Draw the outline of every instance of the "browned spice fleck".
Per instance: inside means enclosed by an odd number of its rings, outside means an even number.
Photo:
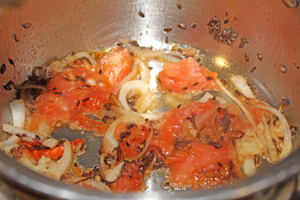
[[[246,52],[244,56],[245,61],[248,62],[249,62],[250,56],[248,52]]]
[[[281,64],[280,67],[281,72],[285,74],[287,71],[287,69],[285,65],[283,64]]]
[[[179,26],[178,27],[184,30],[186,30],[186,28],[187,28],[185,24],[181,23],[177,25]]]
[[[250,72],[254,72],[255,71],[257,67],[253,67],[250,71]]]
[[[165,43],[168,43],[169,42],[168,37],[167,35],[165,38]]]
[[[236,32],[230,27],[226,29],[225,27],[222,31],[221,28],[221,23],[218,17],[216,15],[215,17],[210,19],[209,23],[207,24],[209,28],[209,33],[214,35],[213,36],[214,40],[216,40],[218,45],[219,41],[229,45],[231,45],[236,39],[236,38],[239,34]],[[225,24],[229,22],[229,18],[225,19],[223,23]]]
[[[182,7],[181,3],[177,3],[177,8],[179,9],[183,8]]]
[[[168,32],[172,31],[172,27],[168,27],[164,28],[165,33],[166,32]]]
[[[297,133],[297,129],[299,129],[295,126],[291,125],[290,128],[290,129],[292,136],[295,136]]]
[[[19,35],[14,33],[13,36],[14,36],[14,40],[17,42],[19,42]]]
[[[143,18],[145,17],[144,13],[142,11],[138,11],[139,16]]]
[[[26,23],[22,24],[22,26],[26,29],[31,27],[31,23]]]
[[[229,18],[227,18],[222,22],[225,24],[227,24],[229,22]]]
[[[263,59],[263,58],[262,54],[258,53],[257,56],[260,61],[264,60]]]

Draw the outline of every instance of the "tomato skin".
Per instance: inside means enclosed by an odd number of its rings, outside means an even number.
[[[203,66],[200,65],[190,57],[186,59],[183,59],[177,63],[172,64],[170,63],[164,63],[164,70],[160,72],[158,76],[161,83],[161,87],[165,90],[173,92],[180,94],[188,93],[192,91],[218,89],[217,82],[217,72],[211,72]]]
[[[204,176],[200,174],[202,173],[213,174],[216,170],[220,170],[222,168],[219,163],[226,164],[230,163],[231,159],[229,155],[229,151],[233,149],[231,142],[224,142],[223,148],[216,148],[211,145],[205,145],[199,142],[192,141],[185,150],[175,150],[165,161],[166,166],[170,168],[169,180],[171,185],[175,187],[185,187],[190,186],[195,187],[199,187],[199,183],[206,184],[205,182],[201,182],[201,178]],[[241,172],[237,175],[241,176]],[[220,180],[216,181],[220,183]]]
[[[122,123],[119,124],[116,128],[114,134],[116,139],[117,137],[119,141],[120,141],[119,146],[120,149],[124,158],[132,158],[139,155],[145,145],[145,143],[149,136],[149,134],[151,130],[151,126],[149,122],[148,122],[143,126],[133,126],[129,129],[130,124]],[[126,135],[126,137],[121,138],[122,136]]]
[[[124,49],[120,51],[114,51],[104,56],[101,62],[99,62],[99,67],[102,71],[102,74],[107,78],[110,85],[110,87],[109,91],[114,94],[114,89],[123,78],[130,73],[131,70],[133,65],[133,61],[131,56],[129,53],[128,49]]]
[[[43,144],[36,140],[32,141],[34,142],[21,141],[19,145],[21,146],[25,146],[30,149],[29,150],[30,155],[36,160],[38,161],[42,156],[44,156],[53,160],[56,159],[60,158],[63,155],[64,151],[64,145],[60,145],[54,148],[50,149],[36,149],[34,148],[39,148],[39,146],[43,146],[41,145]],[[71,147],[73,151],[75,150],[77,146],[81,145],[86,142],[85,141],[84,139],[77,139],[71,142],[70,143]]]
[[[206,102],[207,103],[195,102],[191,103],[189,106],[182,108],[174,108],[166,112],[163,118],[162,125],[159,135],[158,144],[159,149],[161,149],[162,153],[166,156],[170,155],[175,149],[174,144],[177,139],[186,140],[194,140],[194,138],[190,135],[183,133],[182,129],[182,122],[192,115],[193,112],[197,113],[196,118],[197,120],[197,116],[200,116],[206,112],[211,110],[217,106],[218,106],[218,104],[214,105],[214,103],[210,101]],[[209,120],[210,118],[206,119]]]
[[[110,185],[110,189],[114,192],[117,193],[121,193],[130,192],[128,193],[138,192],[144,190],[145,188],[144,178],[142,173],[140,169],[140,165],[134,162],[128,162],[126,163],[125,163],[124,167],[121,173],[119,178],[114,182]]]

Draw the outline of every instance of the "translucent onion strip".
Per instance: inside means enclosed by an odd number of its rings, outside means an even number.
[[[238,90],[244,95],[249,98],[255,98],[253,99],[257,98],[255,96],[248,85],[244,77],[240,75],[235,75],[237,76],[233,76],[230,78],[233,83]]]
[[[119,98],[119,100],[124,108],[124,109],[128,110],[132,110],[131,109],[127,102],[127,96],[130,91],[131,93],[131,90],[137,90],[140,94],[144,95],[143,96],[147,94],[149,86],[146,82],[138,80],[133,80],[128,82],[123,85],[120,91]]]
[[[164,113],[163,112],[159,113],[161,112],[157,113],[143,113],[139,114],[140,116],[151,121],[153,121],[160,120],[163,116]]]
[[[126,161],[122,161],[105,175],[105,180],[110,182],[114,182],[119,176],[123,166],[125,162]]]
[[[231,98],[242,110],[246,116],[248,120],[252,125],[255,129],[256,125],[255,122],[252,116],[245,106],[243,105],[241,101],[240,101],[230,93],[219,79],[217,79],[217,83],[219,87],[223,90],[223,92]]]
[[[247,176],[251,176],[256,174],[257,173],[255,164],[253,159],[249,158],[247,160],[246,158],[243,162],[243,168]]]
[[[172,62],[172,63],[177,62],[184,58],[184,57],[185,56],[180,53],[175,51],[163,50],[153,50],[151,51],[146,51],[141,54],[140,55],[139,57],[143,60],[149,59],[160,58],[164,59],[164,60]]]
[[[61,176],[65,174],[70,168],[73,162],[73,154],[71,148],[70,142],[66,140],[64,143],[64,152],[60,160],[57,162],[59,167],[60,173]]]
[[[79,52],[81,53],[77,53],[70,57],[68,59],[69,64],[75,63],[73,62],[79,59],[84,58],[84,57],[88,59],[92,65],[96,65],[98,63],[95,60],[89,53],[85,52]]]
[[[114,133],[115,129],[119,123],[135,124],[138,126],[146,124],[144,118],[141,117],[137,115],[132,114],[128,114],[128,115],[117,118],[109,127],[104,136],[102,145],[101,149],[101,153],[109,153],[115,148],[118,146],[118,142],[116,138],[114,137]]]
[[[105,184],[101,182],[99,182],[94,179],[90,179],[80,182],[83,186],[87,185],[98,190],[99,191],[107,193],[112,193],[111,189]]]
[[[21,128],[23,128],[25,124],[25,105],[23,99],[18,99],[20,100],[14,100],[9,103],[12,114],[13,122],[13,126]]]
[[[14,84],[13,86],[14,88],[19,90],[30,89],[39,89],[45,91],[46,91],[46,88],[43,86],[39,85],[29,84],[18,86],[17,86]]]
[[[7,132],[11,134],[21,135],[24,134],[32,138],[32,139],[36,139],[36,138],[38,135],[40,139],[46,138],[45,137],[32,132],[28,130],[13,126],[9,124],[3,124],[3,131]]]
[[[136,58],[135,59],[135,64],[137,64],[137,66],[138,66],[140,70],[139,69],[141,77],[141,79],[140,80],[145,82],[149,84],[150,80],[150,69],[140,60]]]
[[[268,125],[264,116],[262,116],[263,122],[265,129],[265,134],[266,142],[270,157],[273,162],[279,161],[278,160],[278,156],[276,150],[276,148],[274,144],[273,139],[270,133],[269,129],[269,125]]]
[[[120,90],[124,84],[133,79],[136,74],[137,74],[138,70],[135,68],[133,68],[133,69],[127,76],[122,79],[116,87],[114,92],[115,96]]]
[[[208,100],[213,98],[214,96],[208,92],[206,92],[203,97],[202,97],[197,101],[199,102],[203,102],[203,103],[208,101]]]
[[[266,110],[274,114],[278,117],[282,124],[284,131],[284,142],[283,146],[282,151],[279,157],[280,159],[281,160],[285,158],[291,153],[292,147],[291,133],[289,127],[287,120],[285,118],[281,112],[276,109],[269,106],[257,104],[256,103],[253,107],[261,109]]]
[[[14,134],[15,135],[13,135],[6,140],[2,142],[1,143],[6,146],[16,143],[18,143],[20,141],[20,137],[19,137]]]

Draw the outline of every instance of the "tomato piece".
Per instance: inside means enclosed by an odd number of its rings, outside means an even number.
[[[109,80],[110,88],[109,92],[113,93],[115,88],[118,84],[125,76],[129,74],[131,70],[133,65],[133,61],[131,56],[129,53],[128,49],[123,49],[120,51],[114,51],[110,53],[105,55],[101,61],[99,62],[99,66],[102,71],[102,74]]]
[[[198,63],[190,57],[173,64],[169,63],[165,63],[163,71],[160,72],[158,76],[161,83],[161,87],[165,90],[177,93],[179,94],[188,93],[192,91],[218,89],[217,82],[217,72],[211,72],[203,66],[198,64]]]
[[[102,109],[104,104],[109,103],[109,93],[107,84],[104,84],[106,78],[98,73],[83,67],[77,67],[68,69],[52,78],[47,86],[47,91],[38,96],[35,102],[36,107],[30,115],[30,123],[27,124],[28,128],[34,131],[41,132],[41,128],[45,135],[45,127],[48,126],[50,130],[49,129],[49,135],[59,123],[59,126],[69,124],[70,116],[74,116],[73,113],[80,112],[84,109],[85,113],[94,113]],[[78,125],[82,128],[87,128],[87,123],[93,124],[92,131],[98,131],[97,135],[102,134],[106,131],[105,125],[97,123],[93,123],[85,117],[79,116],[76,118]],[[97,85],[92,85],[85,83],[89,80]],[[97,82],[104,83],[98,86]],[[44,127],[40,127],[42,123]]]
[[[43,156],[44,156],[53,160],[53,159],[57,159],[61,157],[63,155],[64,151],[64,145],[60,145],[56,147],[51,149],[43,149],[29,150],[29,151],[31,155],[34,159],[38,160]],[[85,141],[84,139],[77,139],[71,142],[70,143],[73,153],[77,148],[77,147],[82,145],[86,142]],[[32,148],[34,144],[26,142],[28,143],[26,145],[28,148]],[[25,145],[25,141],[22,141],[22,144]]]
[[[108,126],[101,122],[94,120],[91,119],[87,116],[81,113],[78,113],[76,114],[70,118],[70,120],[69,124],[70,128],[77,130],[85,130],[94,132],[94,135],[99,136],[103,136],[103,135],[106,131],[108,127]]]
[[[223,165],[231,163],[231,168],[236,167],[231,160],[229,152],[232,150],[232,143],[230,146],[230,142],[226,141],[223,144],[222,148],[217,148],[211,145],[205,145],[199,142],[192,141],[185,150],[175,150],[165,161],[166,166],[170,169],[169,179],[170,183],[173,187],[184,187],[191,186],[195,188],[202,187],[199,185],[205,186],[210,181],[212,181],[210,176],[213,174],[217,177],[214,184],[220,183],[222,178],[225,179],[224,175],[217,176],[219,171],[222,169]],[[231,175],[231,178],[241,177],[241,173]],[[202,174],[208,174],[208,177],[204,178]],[[229,173],[226,178],[230,177]]]
[[[135,162],[129,162],[125,163],[124,167],[121,172],[120,177],[114,182],[110,185],[111,190],[116,193],[135,192],[141,191],[145,189],[145,183],[143,175],[141,171],[140,170],[140,166]]]
[[[114,133],[115,137],[115,138],[119,138],[120,141],[119,146],[120,149],[124,158],[132,158],[140,154],[141,150],[142,151],[149,136],[149,133],[151,130],[149,122],[144,126],[137,126],[124,123],[120,123],[116,128]]]
[[[219,105],[211,101],[205,102],[207,103],[195,102],[191,103],[189,106],[182,108],[174,108],[168,111],[164,115],[163,120],[158,128],[159,135],[158,144],[159,149],[161,149],[162,153],[166,156],[170,155],[175,149],[174,144],[177,139],[184,140],[194,140],[193,136],[185,133],[183,130],[183,121],[188,119],[194,115],[195,121],[199,120],[198,124],[204,124],[212,118],[213,112],[207,117],[201,120],[200,119],[205,113],[214,109]]]

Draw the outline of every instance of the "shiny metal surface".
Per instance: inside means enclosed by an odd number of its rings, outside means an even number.
[[[137,39],[142,45],[158,47],[164,46],[165,37],[168,36],[169,41],[190,45],[203,50],[208,50],[219,56],[221,65],[228,66],[234,64],[242,67],[249,72],[255,65],[256,69],[252,74],[260,80],[264,87],[268,88],[277,102],[284,96],[291,100],[291,105],[284,111],[290,123],[299,127],[300,111],[299,103],[300,95],[299,81],[300,69],[300,31],[300,8],[289,8],[281,1],[266,1],[254,0],[248,1],[220,0],[212,1],[208,0],[198,1],[190,0],[180,1],[183,8],[179,9],[176,5],[178,1],[170,0],[161,1],[157,0],[101,0],[97,1],[87,0],[62,1],[56,0],[49,1],[27,0],[22,5],[10,8],[5,7],[1,10],[0,21],[1,30],[0,66],[6,65],[6,71],[0,74],[0,111],[1,115],[0,124],[10,122],[10,116],[7,102],[14,97],[14,90],[6,91],[3,87],[10,79],[17,84],[22,83],[35,66],[46,65],[57,58],[62,58],[72,51],[91,50],[101,46],[113,44],[122,38]],[[28,190],[34,190],[44,195],[70,199],[133,199],[172,199],[188,198],[193,199],[232,199],[237,198],[260,199],[268,193],[270,198],[277,197],[284,188],[279,186],[280,183],[287,181],[298,174],[300,170],[299,148],[292,155],[282,162],[274,166],[261,170],[257,175],[230,185],[213,190],[195,192],[190,190],[178,192],[161,191],[160,186],[156,185],[148,185],[151,189],[141,194],[132,195],[113,196],[58,183],[35,173],[24,167],[0,153],[0,172],[1,176],[19,186]],[[218,44],[208,32],[207,24],[211,18],[217,15],[223,23],[224,18],[229,18],[229,23],[221,27],[231,27],[240,34],[237,41],[230,45],[222,43]],[[246,37],[250,42],[240,49],[239,44],[242,37]],[[294,178],[288,187],[293,188],[299,183]],[[244,55],[247,51],[251,57],[248,63],[244,59]],[[280,67],[283,63],[287,69],[286,73],[282,73]],[[187,26],[186,30],[179,28],[178,23],[183,23]],[[167,33],[163,31],[165,27],[173,27],[172,31]],[[258,52],[264,56],[261,62],[257,57]],[[22,27],[23,23],[31,23],[29,28]],[[146,17],[140,17],[137,11],[142,11]],[[0,139],[7,137],[1,131]],[[190,28],[193,23],[198,25],[194,28]]]

